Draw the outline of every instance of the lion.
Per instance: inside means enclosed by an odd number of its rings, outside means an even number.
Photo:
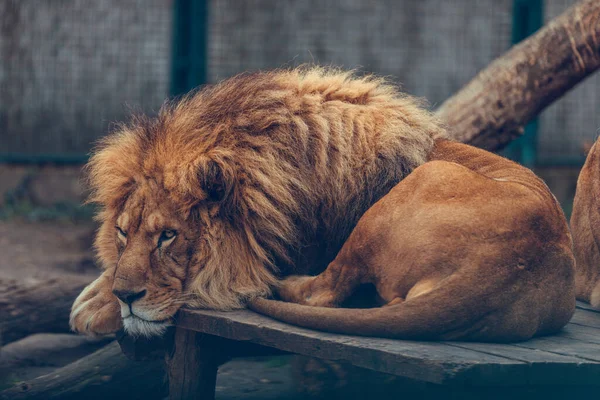
[[[89,162],[90,200],[101,206],[95,247],[104,272],[78,296],[71,311],[71,327],[81,333],[104,334],[123,328],[131,335],[161,335],[182,306],[227,310],[249,307],[280,319],[325,330],[378,336],[507,340],[554,331],[567,322],[574,310],[572,245],[563,213],[545,185],[527,169],[486,152],[447,141],[445,128],[415,99],[403,94],[382,79],[338,70],[315,67],[241,74],[164,105],[156,118],[137,117],[101,142]],[[374,284],[383,308],[360,310],[335,309],[356,289],[357,285]],[[298,304],[261,300],[274,294]]]
[[[80,294],[72,307],[71,327],[78,332],[104,334],[124,327],[130,334],[160,334],[181,305],[226,310],[242,308],[249,298],[269,295],[280,278],[293,274],[314,274],[322,271],[337,253],[362,214],[416,167],[424,163],[437,137],[446,132],[412,97],[399,94],[393,86],[374,76],[358,77],[349,72],[315,67],[242,74],[163,105],[156,118],[137,116],[100,142],[87,165],[91,193],[89,201],[98,204],[100,227],[94,243],[103,274]]]
[[[600,141],[596,141],[590,149],[585,163],[579,175],[570,223],[574,242],[574,251],[576,259],[576,268],[575,281],[577,298],[590,304],[596,308],[600,308],[600,203],[598,199],[600,191]]]

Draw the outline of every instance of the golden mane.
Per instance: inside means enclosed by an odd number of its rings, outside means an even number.
[[[435,137],[445,135],[438,122],[412,98],[401,94],[383,79],[330,69],[307,67],[295,69],[243,74],[202,89],[179,100],[165,104],[156,118],[137,117],[100,142],[89,162],[90,201],[102,207],[98,217],[102,224],[95,242],[99,257],[105,267],[114,265],[117,257],[114,241],[114,220],[133,189],[144,181],[154,179],[185,217],[205,226],[206,234],[198,245],[208,249],[197,256],[196,263],[202,263],[188,279],[188,305],[226,310],[241,307],[247,298],[268,294],[280,275],[317,269],[333,258],[364,211],[411,171],[426,161]],[[207,186],[215,173],[224,184],[224,198],[219,204],[217,213],[204,212],[197,206],[209,201]],[[315,248],[314,257],[306,255],[306,248]]]

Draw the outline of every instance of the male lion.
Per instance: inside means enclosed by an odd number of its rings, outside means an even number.
[[[123,327],[131,334],[160,335],[181,305],[225,310],[239,308],[250,302],[253,308],[282,319],[328,330],[385,336],[509,340],[557,330],[567,322],[574,310],[572,245],[563,214],[545,185],[528,170],[489,153],[443,140],[444,130],[430,114],[382,80],[371,77],[358,78],[344,72],[313,68],[240,75],[163,107],[156,119],[139,118],[106,139],[89,162],[92,199],[102,207],[96,247],[105,272],[84,290],[72,306],[71,327],[83,333],[108,333]],[[282,282],[279,294],[285,299],[318,306],[337,306],[361,283],[374,283],[382,300],[391,306],[367,311],[311,307],[256,299],[268,296],[285,276],[321,274],[316,277],[293,277]],[[366,216],[337,257],[338,253],[364,212],[390,191]]]
[[[600,308],[600,172],[600,141],[596,141],[589,151],[586,161],[579,175],[571,219],[571,229],[573,234],[575,255],[577,262],[576,273],[575,277],[577,298],[590,303],[593,307]]]

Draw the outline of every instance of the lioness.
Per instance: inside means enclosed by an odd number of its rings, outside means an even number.
[[[278,319],[306,327],[340,333],[397,338],[493,341],[501,342],[524,340],[533,336],[557,331],[569,321],[574,310],[574,263],[571,240],[562,211],[544,183],[530,171],[506,159],[466,145],[438,140],[428,162],[416,169],[365,213],[335,259],[324,272],[316,276],[293,276],[283,281],[277,289],[282,299],[299,304],[261,299],[251,299],[250,308]],[[376,309],[336,309],[360,284],[374,285],[386,306]]]
[[[577,298],[590,303],[593,307],[600,308],[600,144],[597,140],[590,150],[585,163],[579,175],[571,219],[571,228],[573,236],[575,253],[577,264],[575,277]]]
[[[291,278],[281,283],[281,297],[314,305],[335,306],[361,283],[374,283],[387,308],[363,311],[295,306],[287,316],[279,311],[293,305],[257,300],[251,303],[254,308],[283,319],[325,329],[382,336],[495,340],[521,339],[558,329],[568,321],[574,309],[573,261],[570,238],[562,212],[544,184],[529,171],[489,153],[443,140],[445,131],[429,113],[380,79],[369,77],[357,78],[346,72],[311,68],[240,75],[163,107],[156,119],[138,118],[109,137],[97,149],[89,164],[92,199],[102,207],[96,247],[105,272],[75,300],[70,318],[73,329],[86,333],[109,333],[123,326],[130,334],[160,335],[182,305],[226,310],[243,307],[249,301],[268,296],[284,276],[322,274],[315,278]],[[363,213],[392,189],[390,193],[368,213],[336,259],[335,257]]]

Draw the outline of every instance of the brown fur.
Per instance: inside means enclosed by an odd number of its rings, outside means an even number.
[[[151,322],[168,320],[182,304],[217,309],[242,308],[246,299],[268,295],[280,276],[321,272],[335,256],[362,214],[412,170],[425,162],[436,138],[445,134],[434,118],[411,98],[398,93],[393,87],[374,77],[355,77],[350,73],[313,67],[238,76],[164,106],[156,119],[137,118],[104,140],[95,152],[89,164],[92,200],[101,206],[96,247],[105,272],[75,301],[70,324],[78,331],[102,333],[115,329],[120,317],[113,312],[120,305],[111,293],[147,292],[129,308],[120,301],[121,313],[135,312]],[[177,230],[176,238],[162,249],[157,246],[166,230]],[[127,234],[126,238],[119,236],[116,225]]]
[[[578,180],[571,219],[571,226],[574,242],[574,247],[577,264],[575,280],[576,284],[577,299],[591,303],[595,308],[600,308],[600,173],[600,141],[597,141],[591,148]]]
[[[280,297],[292,303],[261,299],[251,300],[251,308],[284,321],[311,328],[341,333],[399,338],[505,341],[524,340],[536,335],[554,333],[568,322],[574,311],[574,262],[571,240],[565,218],[557,202],[544,183],[530,171],[506,159],[466,145],[440,140],[436,144],[430,161],[419,167],[365,213],[333,262],[318,276],[290,277],[279,288]],[[375,309],[335,309],[362,284],[373,284],[387,306]]]
[[[98,148],[89,165],[93,200],[102,207],[96,246],[105,272],[76,299],[71,316],[72,327],[82,332],[107,333],[123,324],[131,334],[158,335],[182,304],[223,310],[243,307],[246,300],[259,311],[298,324],[328,330],[377,336],[495,340],[516,340],[554,331],[566,324],[574,309],[572,248],[564,216],[546,186],[528,170],[490,153],[438,139],[445,133],[432,116],[379,79],[314,68],[238,76],[163,107],[157,119],[138,118],[108,138]],[[294,277],[284,281],[279,291],[284,299],[317,306],[337,306],[362,283],[373,283],[387,306],[373,310],[345,310],[263,300],[284,276],[321,273],[316,277]]]

